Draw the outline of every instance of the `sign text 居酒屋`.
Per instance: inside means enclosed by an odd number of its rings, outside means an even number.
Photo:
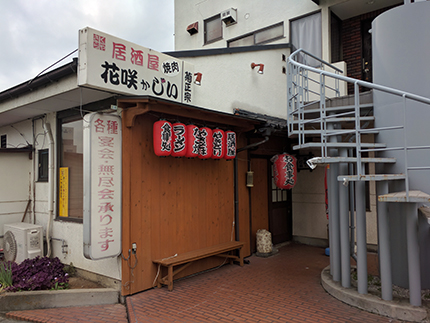
[[[87,27],[79,31],[79,56],[78,85],[130,95],[139,96],[146,95],[182,103],[191,104],[193,99],[193,65],[165,54],[135,44]]]

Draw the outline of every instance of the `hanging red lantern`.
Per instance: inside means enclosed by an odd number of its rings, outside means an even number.
[[[213,151],[212,155],[212,159],[221,159],[224,157],[225,153],[225,133],[223,130],[219,129],[214,129],[212,135],[213,148],[212,151]]]
[[[171,154],[172,142],[172,127],[171,123],[165,120],[160,120],[155,122],[153,126],[153,139],[154,153],[158,156],[168,156]]]
[[[185,157],[192,158],[198,157],[199,155],[199,149],[200,131],[198,126],[192,125],[187,125],[186,128],[186,150]]]
[[[226,131],[225,134],[225,153],[224,157],[226,160],[230,160],[235,158],[236,154],[236,133],[232,131]]]
[[[297,161],[295,157],[285,153],[274,156],[272,160],[274,164],[274,178],[276,186],[281,189],[291,189],[295,186],[297,179]]]
[[[212,157],[212,145],[213,147],[212,139],[212,131],[209,127],[205,127],[200,128],[199,154],[199,158],[202,159],[207,159]]]
[[[172,147],[171,156],[174,157],[184,157],[186,153],[186,125],[178,122],[172,125]]]

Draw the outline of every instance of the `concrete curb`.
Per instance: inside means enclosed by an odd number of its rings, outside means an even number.
[[[116,289],[110,288],[98,288],[94,289],[83,289],[61,290],[33,291],[24,292],[4,293],[0,294],[0,312],[53,308],[77,306],[100,305],[115,304],[119,303],[119,293]]]
[[[361,309],[366,311],[395,319],[416,322],[422,322],[427,320],[427,310],[421,307],[413,306],[408,303],[406,303],[396,300],[390,301],[386,301],[374,295],[368,294],[364,295],[358,293],[355,289],[343,288],[339,282],[333,282],[330,273],[330,268],[328,265],[321,273],[321,283],[324,289],[331,295],[337,299],[347,304]]]

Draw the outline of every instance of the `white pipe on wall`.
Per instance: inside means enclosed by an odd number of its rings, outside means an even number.
[[[50,258],[51,252],[51,241],[50,232],[52,224],[54,211],[54,142],[51,130],[50,124],[44,122],[43,127],[46,135],[48,135],[49,145],[49,161],[48,165],[49,173],[48,177],[49,181],[48,200],[48,213],[49,215],[46,232],[47,248],[47,252],[46,256]]]

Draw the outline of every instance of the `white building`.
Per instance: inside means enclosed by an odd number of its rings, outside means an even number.
[[[258,229],[267,229],[272,232],[274,244],[293,240],[319,246],[328,246],[328,221],[326,211],[325,169],[321,165],[311,172],[305,161],[320,154],[320,148],[293,151],[298,137],[287,139],[288,73],[287,58],[295,49],[302,48],[330,64],[328,72],[340,68],[344,75],[372,82],[372,44],[369,32],[372,20],[383,12],[403,3],[397,0],[374,1],[344,0],[313,1],[275,0],[269,1],[250,0],[221,1],[175,0],[175,51],[167,54],[194,65],[194,75],[201,77],[200,86],[194,86],[193,106],[221,113],[255,119],[261,123],[258,131],[246,133],[248,144],[255,145],[242,158],[254,176],[254,186],[248,191],[250,202],[248,209],[249,227],[245,237],[248,255],[255,251],[255,234]],[[9,183],[0,187],[0,236],[5,223],[20,222],[28,203],[25,221],[42,225],[45,231],[52,224],[52,255],[87,272],[104,276],[114,281],[124,280],[124,268],[119,257],[95,261],[86,259],[82,252],[83,239],[82,182],[70,182],[69,217],[61,217],[58,208],[59,188],[57,170],[62,166],[73,167],[73,163],[82,164],[82,114],[88,111],[107,110],[117,103],[115,94],[76,86],[78,62],[74,61],[37,78],[30,85],[22,84],[0,93],[0,133],[2,140],[0,151],[0,177],[2,183]],[[284,151],[297,155],[299,165],[297,184],[292,191],[281,191],[272,186],[270,157]],[[366,191],[366,213],[365,247],[376,249],[378,243],[376,211],[377,199],[375,184],[371,180]],[[339,83],[339,95],[353,94],[353,87],[344,82]],[[319,91],[319,85],[309,85],[310,90]],[[374,164],[370,163],[367,172],[374,173]],[[363,138],[363,142],[374,142],[371,136]],[[335,87],[335,81],[328,81],[327,86]],[[310,65],[318,62],[309,60]],[[53,156],[53,164],[48,161]]]

